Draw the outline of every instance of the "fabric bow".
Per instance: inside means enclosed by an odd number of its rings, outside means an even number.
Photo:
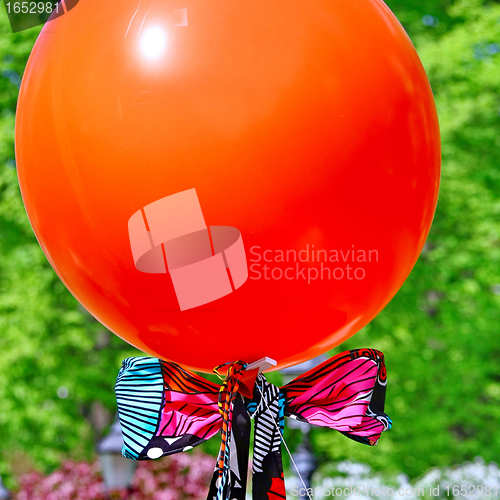
[[[253,500],[272,500],[273,496],[286,498],[281,452],[282,435],[286,416],[308,423],[334,429],[352,439],[368,445],[375,445],[383,431],[390,429],[392,422],[384,412],[385,393],[387,380],[383,353],[372,349],[358,349],[344,352],[324,362],[280,388],[270,383],[256,370],[246,370],[246,364],[240,361],[217,367],[214,371],[225,380],[221,387],[173,363],[150,357],[137,357],[124,360],[115,385],[119,416],[124,441],[123,456],[137,460],[156,459],[162,456],[190,450],[221,431],[221,445],[208,496],[208,500],[245,500],[246,492],[251,419],[255,421],[252,473]]]

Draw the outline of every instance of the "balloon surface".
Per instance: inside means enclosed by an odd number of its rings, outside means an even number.
[[[32,52],[21,87],[16,126],[16,154],[21,191],[30,221],[46,256],[66,286],[91,314],[117,335],[150,354],[203,371],[233,360],[252,362],[266,356],[277,359],[279,368],[306,360],[343,342],[374,318],[401,287],[418,258],[431,225],[438,194],[440,163],[439,129],[433,97],[424,69],[406,33],[385,4],[379,0],[272,0],[83,0],[71,11],[45,25]]]

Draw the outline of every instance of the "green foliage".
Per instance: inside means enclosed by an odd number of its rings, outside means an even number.
[[[495,459],[500,445],[500,340],[495,331],[500,319],[500,52],[500,4],[478,0],[394,0],[389,2],[416,44],[432,83],[441,122],[443,143],[443,179],[437,214],[426,248],[406,284],[391,303],[369,326],[338,349],[370,346],[386,353],[389,378],[387,411],[394,420],[394,430],[384,435],[377,449],[363,446],[333,432],[313,431],[313,440],[324,462],[348,459],[365,461],[380,471],[403,471],[415,478],[432,466],[452,465],[482,455],[487,461]],[[0,13],[0,345],[2,356],[0,375],[0,435],[0,475],[32,464],[51,469],[64,458],[88,457],[92,452],[93,442],[111,418],[115,407],[112,385],[122,359],[136,352],[95,322],[65,289],[46,261],[32,233],[23,208],[14,167],[13,126],[19,79],[39,29],[11,34],[5,13]]]
[[[433,227],[422,256],[404,286],[385,310],[365,329],[343,345],[342,349],[369,346],[382,350],[386,356],[389,377],[387,411],[394,420],[394,430],[383,435],[377,450],[362,448],[330,433],[316,432],[316,445],[329,460],[353,459],[368,462],[378,470],[403,471],[413,477],[420,475],[430,467],[460,463],[480,455],[487,461],[497,459],[500,443],[500,338],[497,333],[500,316],[500,96],[500,5],[482,6],[478,0],[458,1],[448,12],[449,17],[456,20],[447,32],[421,43],[418,48],[434,90],[441,126],[443,146],[443,170],[440,197]]]
[[[20,78],[39,29],[12,34],[8,25],[6,15],[0,15],[0,143],[0,347],[2,355],[0,365],[0,432],[2,439],[0,450],[0,474],[5,475],[13,466],[18,472],[33,465],[51,468],[59,464],[66,456],[87,457],[92,453],[94,440],[113,417],[115,405],[112,387],[122,359],[135,353],[134,349],[106,331],[82,309],[56,276],[39,247],[26,216],[18,187],[14,157],[14,117]]]

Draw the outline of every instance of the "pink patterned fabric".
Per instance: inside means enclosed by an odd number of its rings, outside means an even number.
[[[203,439],[207,440],[219,432],[222,424],[222,418],[218,408],[218,394],[184,394],[177,392],[165,391],[165,405],[162,410],[161,419],[157,435],[160,436],[171,436],[173,437],[188,433]]]
[[[376,444],[382,432],[391,427],[391,421],[384,411],[386,373],[383,354],[371,349],[344,352],[328,360],[281,388],[285,398],[285,415],[317,425],[334,429],[352,438],[370,445]]]

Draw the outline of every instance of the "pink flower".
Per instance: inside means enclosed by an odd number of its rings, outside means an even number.
[[[128,500],[205,500],[214,467],[214,458],[201,453],[181,453],[155,461],[139,462],[132,484]],[[100,464],[97,460],[90,464],[85,462],[75,462],[67,459],[55,472],[45,476],[35,471],[22,475],[19,479],[20,488],[13,500],[106,500],[110,498],[114,500],[124,500],[127,495],[127,491],[112,491],[107,498],[101,474]]]

